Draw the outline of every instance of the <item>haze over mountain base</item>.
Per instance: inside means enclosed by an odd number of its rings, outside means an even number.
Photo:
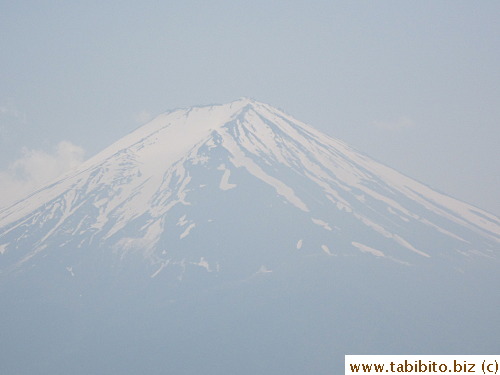
[[[498,314],[500,305],[493,293],[499,281],[497,270],[486,267],[463,274],[448,270],[412,268],[348,259],[339,260],[323,256],[289,264],[272,273],[260,274],[250,279],[215,287],[202,284],[195,274],[188,276],[178,288],[167,288],[156,280],[136,280],[129,278],[97,282],[86,290],[50,280],[50,286],[16,285],[15,296],[2,294],[3,333],[0,354],[3,373],[32,374],[102,374],[111,373],[130,374],[143,373],[210,374],[343,373],[343,355],[351,353],[392,354],[495,354],[498,350],[499,321]]]

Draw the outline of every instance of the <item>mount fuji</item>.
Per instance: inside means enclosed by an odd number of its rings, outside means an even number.
[[[166,111],[47,186],[0,212],[0,296],[4,301],[3,313],[17,323],[3,327],[10,339],[3,339],[2,362],[11,373],[62,373],[77,364],[73,373],[161,373],[167,367],[174,373],[332,373],[343,354],[357,352],[383,353],[405,351],[419,352],[481,351],[481,355],[498,349],[498,298],[491,297],[498,287],[500,259],[500,220],[497,216],[436,191],[376,161],[267,104],[244,98],[227,104]],[[28,340],[32,360],[21,364],[13,359],[25,354]],[[48,337],[55,342],[53,350],[44,345]]]

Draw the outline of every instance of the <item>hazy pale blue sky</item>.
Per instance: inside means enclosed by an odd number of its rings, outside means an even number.
[[[66,1],[0,1],[0,179],[1,207],[16,193],[35,185],[90,156],[155,115],[176,107],[227,102],[246,96],[274,105],[334,137],[342,139],[367,154],[430,186],[500,215],[500,164],[499,160],[500,122],[500,1],[260,1]]]

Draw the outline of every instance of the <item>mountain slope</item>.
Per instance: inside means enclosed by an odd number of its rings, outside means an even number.
[[[342,374],[344,354],[497,354],[500,331],[498,288],[499,282],[500,219],[484,211],[440,193],[377,162],[268,105],[245,99],[227,104],[176,110],[163,114],[106,149],[60,179],[0,212],[0,333],[0,372],[12,374],[214,374]]]
[[[242,252],[253,252],[254,273],[271,266],[291,252],[347,256],[365,254],[405,263],[421,262],[427,258],[454,260],[480,256],[498,259],[500,224],[498,218],[484,211],[439,193],[363,155],[341,142],[323,134],[270,106],[246,98],[229,104],[176,110],[162,115],[123,138],[56,182],[0,212],[0,245],[2,263],[11,269],[33,262],[55,250],[83,255],[88,248],[112,249],[119,258],[139,251],[151,265],[150,275],[155,276],[167,266],[185,270],[186,265],[194,265],[215,272],[231,267],[231,249],[240,248]],[[63,269],[74,266],[68,263]]]

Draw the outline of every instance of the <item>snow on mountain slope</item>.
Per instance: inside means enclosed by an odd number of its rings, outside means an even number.
[[[184,271],[190,264],[211,273],[229,269],[243,260],[249,264],[248,272],[278,265],[290,252],[331,256],[370,256],[408,263],[431,259],[468,259],[474,256],[498,258],[500,238],[500,221],[494,215],[435,191],[361,154],[344,143],[329,137],[273,107],[247,98],[227,104],[176,110],[163,114],[124,137],[57,181],[0,212],[0,269],[10,269],[62,251],[76,258],[83,256],[88,249],[106,249],[120,257],[140,253],[151,265],[151,276],[155,277],[165,269],[175,267]]]

